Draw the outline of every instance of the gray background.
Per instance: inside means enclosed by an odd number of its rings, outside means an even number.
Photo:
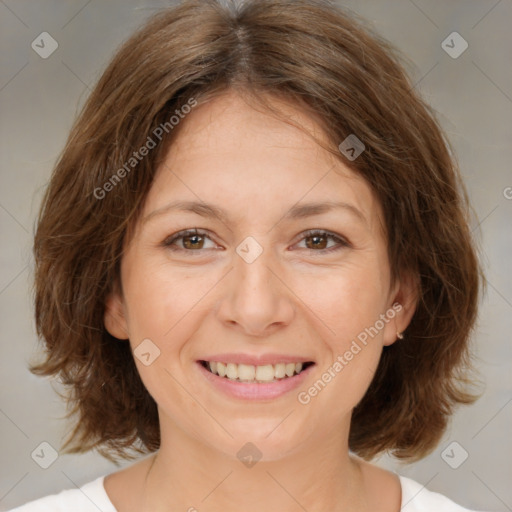
[[[512,413],[510,319],[512,312],[512,274],[510,270],[512,194],[511,150],[512,106],[512,4],[511,0],[432,1],[422,0],[342,0],[342,4],[368,19],[376,30],[393,42],[412,61],[408,69],[417,87],[436,110],[456,150],[475,210],[474,233],[480,244],[488,284],[474,341],[479,370],[486,385],[484,396],[473,406],[459,409],[437,450],[415,465],[403,466],[384,456],[377,462],[415,480],[471,509],[500,511],[512,510],[510,425]],[[24,0],[0,0],[1,67],[0,82],[1,134],[0,245],[0,372],[2,383],[0,390],[0,510],[6,510],[32,499],[77,486],[117,468],[96,454],[77,456],[62,455],[47,469],[40,468],[30,455],[44,441],[58,449],[67,425],[60,419],[66,410],[48,380],[31,375],[26,368],[38,347],[34,329],[30,287],[33,268],[31,250],[34,221],[44,187],[76,113],[117,46],[152,13],[170,2],[157,1],[41,0],[36,3]],[[49,58],[43,59],[30,47],[33,40],[47,30],[60,46]],[[457,58],[449,57],[440,44],[455,30],[469,43],[468,49]],[[470,456],[455,470],[441,456],[453,440],[459,443],[446,451],[450,464],[460,463],[465,450]]]

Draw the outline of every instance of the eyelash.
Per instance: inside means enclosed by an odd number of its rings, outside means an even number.
[[[318,230],[309,230],[304,233],[302,238],[297,243],[302,242],[304,239],[315,236],[324,236],[337,242],[339,245],[325,249],[318,250],[310,249],[309,250],[315,253],[325,254],[345,248],[352,247],[350,243],[344,239],[328,231]],[[191,253],[196,252],[200,253],[204,251],[201,250],[191,250],[177,247],[173,245],[176,241],[187,236],[192,236],[196,235],[206,237],[211,240],[206,231],[195,229],[187,229],[189,230],[184,230],[172,235],[163,242],[164,246],[172,251],[181,252],[186,252]]]

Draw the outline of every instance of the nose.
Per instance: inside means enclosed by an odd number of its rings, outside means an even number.
[[[270,251],[265,251],[250,263],[235,253],[233,264],[233,270],[226,276],[219,307],[217,311],[218,317],[224,324],[237,329],[243,334],[258,337],[266,337],[280,328],[289,325],[294,315],[293,294],[285,283],[283,272],[274,260]]]

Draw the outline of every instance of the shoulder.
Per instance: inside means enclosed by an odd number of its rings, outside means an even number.
[[[116,512],[116,511],[109,499],[103,484],[104,476],[102,476],[88,483],[79,488],[74,489],[64,490],[57,494],[47,496],[30,502],[11,510],[10,512],[69,512],[71,509],[74,512],[98,512],[99,509],[103,512]]]
[[[437,512],[478,512],[463,507],[457,504],[442,494],[430,491],[426,487],[411,479],[399,475],[402,491],[402,495],[401,512],[430,512],[434,510]]]

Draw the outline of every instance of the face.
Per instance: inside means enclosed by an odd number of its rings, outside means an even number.
[[[411,288],[405,280],[391,283],[382,211],[368,184],[299,129],[251,107],[239,96],[231,92],[194,109],[185,120],[181,131],[156,175],[134,235],[126,247],[121,266],[122,294],[109,295],[105,318],[106,327],[116,338],[129,339],[141,378],[158,405],[162,434],[178,427],[196,442],[211,446],[233,457],[248,440],[255,444],[268,460],[279,458],[307,443],[312,445],[349,426],[351,411],[363,397],[375,372],[383,347],[396,341],[396,333],[405,328],[414,310],[408,303]],[[281,110],[317,136],[322,136],[318,125],[292,105],[274,100]],[[205,361],[217,363],[207,370]]]

